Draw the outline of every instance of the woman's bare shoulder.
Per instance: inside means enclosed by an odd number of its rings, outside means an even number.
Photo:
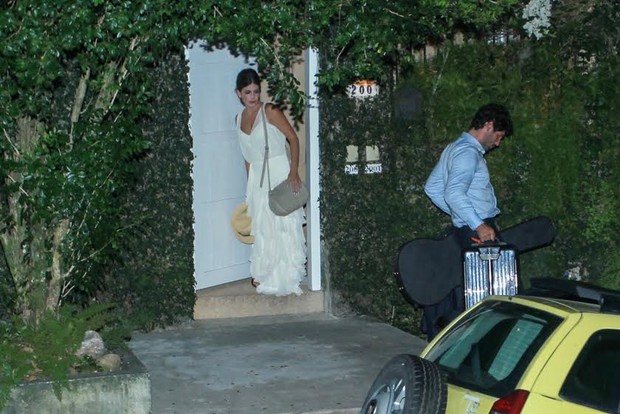
[[[270,121],[280,120],[285,118],[284,114],[278,105],[274,103],[270,102],[265,104],[265,113]]]
[[[282,111],[278,105],[272,102],[268,102],[266,103],[265,104],[265,110],[268,114],[271,113],[282,113]]]

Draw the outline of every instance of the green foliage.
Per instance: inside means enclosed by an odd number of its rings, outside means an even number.
[[[411,1],[288,1],[211,0],[174,3],[155,0],[92,2],[9,0],[0,5],[0,165],[4,179],[0,186],[0,234],[7,275],[0,283],[0,313],[21,315],[23,326],[38,326],[67,300],[89,307],[94,298],[117,301],[142,328],[164,325],[189,316],[193,307],[191,194],[187,96],[177,86],[185,83],[186,68],[174,59],[189,39],[201,38],[213,47],[228,45],[233,52],[255,57],[275,99],[289,105],[299,120],[306,101],[290,68],[305,47],[321,49],[321,94],[326,98],[360,77],[379,80],[387,96],[356,105],[344,98],[325,99],[322,109],[323,230],[335,287],[339,294],[368,313],[402,326],[415,325],[416,313],[400,298],[391,275],[391,261],[399,244],[411,238],[439,235],[448,222],[422,195],[422,184],[443,146],[463,129],[477,106],[490,100],[508,103],[514,115],[518,133],[488,159],[504,213],[500,223],[505,226],[537,214],[550,214],[559,230],[553,247],[528,255],[523,267],[530,273],[557,274],[573,263],[589,271],[592,277],[611,285],[620,263],[617,245],[619,202],[617,129],[618,95],[610,85],[618,84],[618,2],[573,0],[556,4],[555,35],[542,42],[503,46],[484,45],[448,46],[444,42],[459,28],[474,37],[513,23],[520,6],[516,0],[474,1],[423,0],[411,8]],[[424,117],[415,122],[395,118],[389,92],[403,79],[424,93]],[[379,145],[383,174],[344,175],[345,145]],[[421,66],[414,58],[417,47],[429,41],[444,45],[438,58]],[[19,368],[6,368],[13,378],[20,378]],[[20,332],[7,329],[7,335],[19,339]],[[123,337],[122,322],[112,336]]]
[[[519,3],[515,0],[481,2],[473,0],[449,1],[428,0],[416,2],[415,7],[406,1],[386,2],[382,0],[369,0],[361,2],[335,2],[327,0],[311,2],[309,7],[312,13],[322,17],[325,27],[315,30],[312,44],[318,47],[321,52],[322,62],[320,84],[328,89],[337,90],[346,86],[356,79],[373,79],[386,86],[391,86],[394,71],[412,64],[414,60],[413,53],[416,48],[429,43],[440,42],[454,34],[457,30],[466,27],[480,30],[489,29],[506,18],[510,18],[514,7]]]
[[[558,231],[558,239],[551,250],[558,249],[557,254],[540,260],[555,262],[544,266],[538,261],[528,268],[528,255],[521,258],[528,273],[560,274],[571,249],[583,252],[583,244],[574,232],[579,226],[579,214],[565,214],[581,209],[581,182],[586,166],[580,161],[583,156],[581,130],[584,114],[583,99],[578,90],[578,83],[573,72],[567,69],[552,48],[539,45],[535,48],[528,43],[501,46],[487,45],[447,46],[434,61],[420,67],[413,74],[416,84],[425,91],[430,138],[445,145],[466,129],[475,110],[484,103],[494,101],[506,104],[512,112],[516,133],[504,141],[501,148],[486,157],[503,214],[499,218],[499,226],[506,227],[541,214],[551,217]]]
[[[169,55],[149,74],[156,86],[154,90],[153,111],[159,116],[145,119],[142,126],[152,146],[149,155],[138,161],[138,175],[131,188],[122,198],[126,211],[132,212],[121,220],[127,234],[122,243],[118,258],[106,267],[106,293],[112,301],[124,304],[124,313],[137,328],[150,329],[159,326],[163,327],[192,317],[195,300],[193,256],[193,226],[191,162],[193,158],[191,135],[189,129],[189,92],[187,87],[188,63],[178,55]]]
[[[424,114],[418,124],[395,119],[389,92],[378,100],[357,102],[343,98],[323,98],[321,109],[321,142],[322,218],[329,273],[334,290],[356,311],[372,315],[418,334],[414,316],[403,307],[392,276],[392,264],[400,242],[419,237],[440,237],[450,223],[448,216],[439,213],[424,196],[422,187],[443,147],[466,129],[476,109],[487,102],[505,103],[511,111],[515,125],[515,135],[504,140],[502,147],[486,156],[502,213],[498,221],[500,227],[506,227],[539,215],[548,215],[553,221],[558,234],[552,246],[520,256],[524,280],[539,276],[563,277],[569,269],[578,270],[580,277],[607,287],[620,288],[620,261],[618,217],[620,213],[620,163],[620,142],[617,137],[619,96],[613,87],[620,79],[617,53],[620,5],[602,4],[584,17],[584,27],[562,26],[560,36],[540,42],[523,41],[504,45],[477,43],[461,45],[444,44],[434,60],[419,62],[406,73],[409,84],[422,93],[424,100]],[[381,175],[345,175],[346,145],[379,145],[385,170]],[[604,36],[585,36],[585,31],[608,34]],[[406,166],[395,171],[393,165]]]
[[[288,103],[298,119],[303,112],[304,98],[291,71],[291,65],[307,46],[320,46],[325,57],[323,85],[338,87],[348,84],[352,74],[383,78],[400,59],[410,55],[410,48],[431,37],[442,37],[458,24],[486,27],[509,10],[516,0],[503,0],[480,7],[474,0],[459,2],[425,1],[412,10],[404,0],[387,7],[380,1],[334,3],[320,0],[311,2],[289,1],[188,1],[182,5],[156,0],[78,3],[65,0],[44,4],[27,0],[5,2],[0,9],[0,94],[1,162],[0,168],[6,177],[0,191],[3,222],[0,232],[10,285],[14,290],[8,307],[28,318],[40,318],[44,309],[56,309],[69,292],[86,293],[102,286],[90,273],[101,268],[122,244],[123,217],[128,213],[115,201],[129,190],[138,168],[136,161],[146,156],[152,144],[139,128],[144,119],[154,115],[155,85],[150,69],[171,52],[177,52],[190,39],[201,38],[214,48],[226,44],[232,51],[255,57],[275,100]],[[380,27],[394,27],[390,32]]]
[[[399,293],[393,273],[394,257],[399,246],[413,237],[422,237],[439,231],[437,224],[417,226],[420,222],[429,223],[436,214],[420,195],[424,174],[431,166],[432,160],[423,154],[424,135],[420,125],[414,121],[396,118],[393,111],[394,103],[385,97],[357,102],[343,96],[322,100],[321,111],[321,174],[322,190],[320,200],[323,232],[329,264],[329,271],[334,293],[348,303],[353,303],[356,311],[377,317],[401,327],[416,329],[419,316]],[[378,174],[364,174],[366,163],[366,146],[378,146],[383,171]],[[350,164],[357,167],[359,175],[346,174],[347,146],[356,146],[360,161]]]
[[[75,355],[81,344],[86,330],[100,330],[110,322],[112,305],[96,305],[83,312],[78,312],[72,307],[62,307],[58,314],[48,311],[44,312],[38,323],[26,322],[20,318],[16,318],[10,323],[6,321],[0,322],[0,355],[2,355],[0,377],[0,409],[6,405],[12,388],[21,382],[42,379],[52,380],[55,394],[61,399],[62,387],[67,387],[71,368],[89,363]]]
[[[164,7],[163,1],[80,3],[62,1],[43,4],[31,1],[4,2],[0,10],[0,124],[0,169],[5,177],[0,188],[0,204],[3,220],[0,230],[0,237],[14,300],[9,306],[25,318],[39,319],[45,309],[56,310],[66,294],[79,285],[102,254],[118,243],[120,209],[114,198],[127,189],[128,181],[136,170],[134,160],[145,153],[150,145],[139,128],[140,120],[151,113],[152,85],[147,68],[159,57],[162,50],[177,50],[189,36],[184,18],[193,15],[190,7]]]
[[[177,111],[166,110],[179,119],[169,124],[177,129],[161,132],[146,124],[161,114],[156,113],[158,99],[153,66],[171,50],[178,54],[192,27],[190,16],[197,16],[191,6],[169,5],[161,1],[79,3],[63,1],[43,4],[31,1],[9,2],[0,5],[0,169],[4,178],[0,186],[0,237],[4,256],[0,292],[2,376],[0,398],[5,402],[13,385],[31,378],[45,377],[56,381],[58,396],[71,367],[89,366],[89,361],[77,361],[74,354],[86,328],[99,330],[109,347],[121,348],[129,335],[127,322],[119,318],[119,309],[101,321],[85,316],[102,310],[94,303],[109,298],[118,299],[130,316],[140,313],[141,302],[130,297],[134,291],[115,296],[111,285],[136,289],[149,304],[151,313],[142,325],[168,323],[173,319],[187,316],[193,305],[190,235],[191,221],[188,156],[179,164],[181,150],[187,151],[187,96]],[[182,239],[174,254],[164,254],[134,270],[143,283],[117,283],[129,270],[106,276],[127,243],[127,233],[158,237],[149,228],[157,218],[148,223],[143,214],[133,215],[126,195],[135,189],[147,152],[160,150],[154,137],[174,139],[184,130],[184,145],[176,153],[178,188],[185,202],[179,204],[182,229],[164,228]],[[60,305],[70,301],[88,309],[79,316]],[[169,285],[164,290],[161,283],[144,288],[149,276],[156,274]],[[161,245],[171,240],[162,238],[157,251],[151,250],[151,258],[161,253]],[[175,84],[186,92],[184,83],[175,78]],[[160,188],[166,188],[165,178],[161,177]],[[164,298],[155,309],[154,301]]]
[[[196,35],[216,47],[224,44],[243,55],[256,57],[259,69],[268,82],[273,99],[289,106],[296,119],[301,119],[306,99],[291,72],[291,65],[298,60],[306,47],[317,47],[321,52],[321,72],[317,82],[328,90],[340,90],[359,77],[370,78],[389,84],[389,79],[396,66],[412,62],[412,49],[432,39],[442,39],[459,27],[488,28],[512,12],[519,0],[502,0],[482,3],[476,0],[447,1],[441,0],[426,0],[417,2],[414,8],[409,0],[385,2],[381,0],[347,1],[317,0],[306,1],[292,0],[274,0],[257,2],[246,0],[213,0],[201,2],[200,12],[206,19],[203,26],[197,28]]]
[[[102,286],[90,273],[101,268],[122,244],[122,217],[128,214],[116,200],[128,191],[138,167],[136,162],[148,153],[151,143],[139,128],[143,120],[153,115],[154,83],[150,69],[171,52],[177,52],[191,39],[202,38],[215,48],[227,44],[235,52],[255,57],[271,88],[273,99],[289,104],[298,119],[303,112],[304,98],[290,69],[302,50],[309,46],[320,46],[331,65],[324,66],[325,86],[347,85],[351,67],[360,64],[370,67],[369,75],[383,73],[401,57],[408,55],[409,42],[402,48],[391,47],[410,35],[417,42],[451,29],[458,22],[485,26],[509,9],[515,0],[506,0],[481,7],[472,2],[426,1],[412,13],[405,1],[386,8],[381,1],[340,3],[320,1],[307,2],[191,1],[178,4],[155,0],[77,3],[64,0],[44,4],[31,0],[4,2],[0,8],[0,135],[0,168],[5,178],[0,188],[0,205],[3,221],[0,226],[0,239],[7,266],[8,303],[3,305],[27,318],[39,319],[45,309],[55,310],[70,292],[86,293]],[[375,24],[378,17],[383,24],[401,28],[388,37]]]

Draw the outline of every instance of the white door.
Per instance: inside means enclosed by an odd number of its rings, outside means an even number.
[[[240,70],[250,65],[243,57],[235,57],[227,50],[205,51],[203,43],[198,42],[188,47],[190,95],[190,126],[193,139],[194,158],[192,171],[194,186],[193,208],[195,221],[194,257],[196,289],[202,289],[249,277],[249,260],[251,247],[242,243],[234,236],[229,223],[232,211],[245,197],[246,177],[245,166],[236,135],[234,119],[235,115],[242,107],[234,91],[236,76]]]

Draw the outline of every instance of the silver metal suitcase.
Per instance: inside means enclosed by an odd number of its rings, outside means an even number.
[[[518,290],[518,255],[517,250],[514,246],[504,243],[489,244],[473,245],[463,250],[463,265],[465,308],[469,308],[487,296],[492,295],[516,295]]]

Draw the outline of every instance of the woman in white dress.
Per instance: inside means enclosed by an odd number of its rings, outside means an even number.
[[[248,176],[246,198],[248,213],[252,220],[252,234],[255,240],[250,260],[250,271],[253,285],[258,293],[282,296],[293,293],[298,295],[302,293],[299,285],[306,273],[306,247],[303,227],[305,220],[303,207],[286,216],[277,216],[270,210],[268,202],[269,181],[266,172],[261,188],[261,175],[263,168],[265,148],[265,136],[263,123],[265,119],[269,146],[269,175],[272,188],[286,179],[293,190],[298,191],[302,182],[298,172],[300,145],[296,133],[280,109],[271,103],[264,104],[260,98],[260,77],[254,69],[245,69],[238,73],[236,84],[236,93],[245,109],[236,116],[236,122],[241,150],[246,162],[246,168]],[[286,146],[287,140],[290,148],[290,162]]]

